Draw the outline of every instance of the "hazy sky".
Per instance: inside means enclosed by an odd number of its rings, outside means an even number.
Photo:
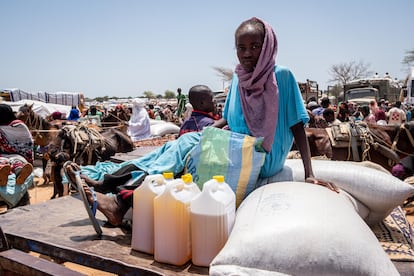
[[[277,35],[279,48],[276,63],[289,67],[299,81],[316,80],[322,90],[326,89],[331,77],[328,72],[332,65],[351,61],[362,62],[370,65],[369,69],[382,75],[389,72],[392,77],[405,78],[406,69],[401,62],[408,50],[414,50],[414,0],[349,0],[345,1],[325,0],[282,1],[274,0],[203,0],[148,1],[70,0],[0,0],[0,89],[19,88],[27,92],[52,91],[82,92],[89,98],[104,96],[132,97],[141,95],[145,90],[164,95],[165,90],[175,91],[180,86],[186,95],[190,87],[197,84],[206,84],[214,90],[222,90],[223,82],[212,67],[234,68],[237,62],[234,46],[234,32],[241,22],[253,16],[262,18],[273,26]]]

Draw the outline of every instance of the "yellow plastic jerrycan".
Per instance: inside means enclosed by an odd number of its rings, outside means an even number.
[[[184,264],[191,259],[190,213],[190,203],[194,197],[201,193],[200,189],[192,180],[191,174],[186,174],[180,179],[175,179],[166,186],[164,192],[154,198],[154,259],[159,262],[166,263],[179,266]]]

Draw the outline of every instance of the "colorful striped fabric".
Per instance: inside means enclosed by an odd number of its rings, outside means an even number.
[[[194,182],[198,184],[201,190],[204,183],[211,179],[215,175],[223,175],[225,180],[236,194],[236,205],[238,206],[241,202],[255,187],[262,166],[264,162],[265,154],[261,146],[263,138],[258,138],[212,127],[206,127],[202,132],[201,141],[190,153],[186,163],[186,172],[192,174]]]

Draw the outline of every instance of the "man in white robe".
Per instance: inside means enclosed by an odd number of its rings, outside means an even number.
[[[138,98],[135,98],[132,103],[132,114],[128,123],[127,133],[131,138],[133,142],[144,139],[150,137],[151,132],[150,131],[150,120],[146,109],[145,108],[145,104],[143,100]]]

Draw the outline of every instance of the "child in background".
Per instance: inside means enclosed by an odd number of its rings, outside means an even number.
[[[196,132],[201,131],[204,127],[212,125],[215,121],[213,115],[215,107],[213,99],[213,94],[210,88],[204,85],[197,85],[192,87],[189,91],[189,101],[193,108],[193,110],[189,118],[183,122],[180,128],[179,135],[180,136],[188,132]]]

